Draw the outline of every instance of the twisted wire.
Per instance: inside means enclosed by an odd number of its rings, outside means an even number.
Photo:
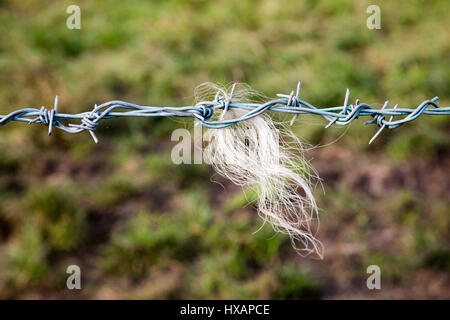
[[[301,85],[299,81],[295,94],[293,90],[289,95],[283,94],[278,94],[276,99],[261,104],[255,103],[232,102],[233,94],[237,84],[233,85],[230,96],[226,97],[218,91],[213,101],[202,101],[193,106],[175,107],[165,107],[143,106],[123,101],[117,100],[106,102],[100,105],[95,105],[91,111],[74,114],[58,113],[58,96],[55,97],[53,108],[49,110],[44,107],[40,109],[32,108],[25,108],[14,111],[6,115],[0,115],[0,127],[12,121],[26,122],[30,124],[40,123],[49,127],[47,132],[50,136],[54,127],[69,133],[79,133],[87,130],[97,144],[98,140],[94,132],[101,120],[125,117],[189,117],[194,118],[206,127],[219,129],[256,117],[268,111],[292,114],[291,126],[300,114],[312,114],[321,116],[328,121],[326,128],[334,124],[341,125],[347,125],[360,117],[373,117],[364,124],[373,124],[380,127],[369,143],[373,142],[385,128],[392,129],[414,120],[423,114],[432,115],[450,115],[450,108],[440,108],[437,103],[438,97],[424,101],[415,108],[399,108],[396,104],[393,109],[387,107],[390,102],[386,101],[381,109],[376,109],[366,103],[361,103],[357,98],[354,104],[349,104],[349,89],[347,89],[343,105],[334,107],[318,108],[300,98]],[[223,119],[223,115],[230,109],[240,109],[247,112],[239,117]],[[223,110],[218,120],[211,119],[217,110]],[[78,124],[73,123],[63,124],[73,120],[81,120]]]

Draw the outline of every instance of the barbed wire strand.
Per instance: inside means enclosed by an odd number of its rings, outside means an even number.
[[[385,128],[392,129],[419,118],[422,114],[433,115],[450,115],[450,108],[440,108],[437,103],[438,97],[424,101],[415,108],[398,108],[398,104],[393,108],[386,108],[390,102],[386,101],[381,109],[376,109],[366,103],[362,103],[357,98],[354,104],[349,104],[350,92],[347,88],[343,106],[318,108],[300,98],[301,85],[299,81],[295,92],[291,91],[290,95],[282,94],[277,94],[278,98],[261,104],[244,102],[232,102],[233,95],[236,83],[228,97],[224,96],[222,92],[217,92],[213,101],[202,101],[193,106],[173,107],[165,107],[143,106],[119,100],[108,101],[100,105],[95,105],[91,111],[74,114],[58,113],[58,96],[55,97],[53,108],[49,110],[43,106],[39,109],[33,108],[25,108],[14,111],[6,115],[0,115],[0,127],[13,121],[26,122],[30,124],[40,123],[49,127],[47,132],[50,136],[54,127],[69,133],[79,133],[88,130],[96,144],[98,140],[94,132],[101,120],[125,117],[189,117],[197,119],[204,127],[219,129],[230,126],[238,122],[247,120],[260,115],[268,111],[294,114],[291,123],[292,126],[300,114],[310,114],[322,116],[328,121],[327,128],[334,124],[341,125],[347,125],[360,117],[373,117],[364,124],[375,124],[380,128],[368,143],[372,143],[381,133]],[[230,109],[240,109],[248,112],[239,117],[223,119],[223,115]],[[217,120],[211,119],[218,109],[223,109],[222,116]],[[80,120],[79,124],[69,123],[65,126],[64,122]],[[389,115],[389,120],[385,119]]]

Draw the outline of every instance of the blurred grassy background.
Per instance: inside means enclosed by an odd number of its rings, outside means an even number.
[[[48,138],[45,128],[14,123],[0,129],[0,298],[450,298],[449,204],[450,170],[449,118],[425,116],[392,132],[385,131],[371,147],[367,143],[377,128],[362,126],[363,120],[356,121],[341,139],[327,147],[311,149],[307,154],[325,182],[316,192],[322,214],[319,236],[326,248],[323,262],[297,256],[286,237],[275,234],[268,225],[252,236],[262,223],[241,190],[218,176],[207,165],[172,165],[170,131],[180,127],[192,128],[192,122],[169,119],[136,119],[102,122],[97,131],[101,142],[95,146],[89,134],[71,135],[58,131]],[[276,1],[76,1],[81,8],[82,30],[66,29],[66,9],[73,1],[0,0],[0,115],[21,107],[51,106],[55,94],[60,95],[60,111],[81,112],[112,98],[153,105],[191,105],[195,86],[206,81],[225,83],[233,81],[245,82],[269,96],[292,91],[299,79],[303,84],[303,98],[318,106],[341,105],[347,86],[354,97],[380,107],[386,98],[402,107],[415,107],[420,101],[439,95],[441,106],[450,106],[450,57],[448,1]],[[329,144],[345,132],[343,128],[324,129],[325,121],[316,117],[301,116],[293,129],[300,138],[315,145]],[[83,290],[75,292],[65,289],[66,269],[71,263],[81,266]],[[369,291],[366,287],[366,267],[372,263],[382,267],[382,290]],[[370,4],[380,5],[382,30],[366,29],[366,8]]]

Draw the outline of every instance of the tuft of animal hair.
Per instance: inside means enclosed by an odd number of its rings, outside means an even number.
[[[284,233],[288,235],[295,250],[302,255],[316,254],[319,258],[323,258],[323,247],[321,243],[316,237],[318,222],[318,209],[312,191],[312,178],[316,177],[315,173],[303,155],[303,146],[299,139],[285,125],[276,122],[264,114],[248,120],[239,122],[223,129],[208,129],[205,134],[205,139],[209,142],[204,148],[203,154],[205,161],[213,166],[217,172],[241,187],[255,187],[258,195],[257,208],[259,216],[266,222],[270,222],[275,231]],[[228,91],[211,83],[205,83],[196,88],[196,101],[206,100],[220,91],[221,99],[229,99]],[[249,97],[258,98],[263,97],[247,86],[239,84],[233,93],[232,102],[248,102]],[[231,108],[224,114],[217,115],[221,120],[242,115],[243,111]]]

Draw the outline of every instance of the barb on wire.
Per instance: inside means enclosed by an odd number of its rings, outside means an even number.
[[[98,125],[100,120],[125,117],[191,117],[196,119],[204,126],[210,128],[222,128],[230,126],[238,122],[247,120],[260,115],[265,112],[269,111],[293,114],[291,126],[300,114],[312,114],[321,116],[328,121],[327,128],[334,124],[347,125],[356,119],[363,116],[373,118],[364,124],[375,124],[380,128],[368,143],[372,143],[375,139],[385,128],[392,129],[414,120],[423,114],[432,115],[450,115],[450,108],[440,108],[437,103],[438,97],[424,101],[415,108],[398,108],[398,104],[392,109],[387,108],[388,102],[387,100],[381,109],[376,109],[365,103],[360,103],[358,98],[354,104],[349,104],[350,92],[347,88],[343,106],[318,108],[300,98],[301,85],[299,81],[295,94],[293,90],[289,95],[283,94],[277,94],[278,98],[261,104],[242,102],[232,102],[236,84],[234,85],[229,97],[225,97],[218,91],[213,101],[202,101],[193,106],[175,107],[164,107],[144,106],[117,100],[110,101],[94,107],[91,111],[74,114],[58,113],[58,96],[55,97],[53,108],[49,110],[44,107],[40,109],[32,108],[25,108],[14,111],[6,115],[0,115],[0,127],[12,121],[26,122],[30,124],[39,123],[49,127],[48,132],[50,136],[54,127],[70,133],[79,133],[87,130],[97,144],[98,140],[94,132]],[[241,109],[247,113],[235,118],[223,119],[223,115],[230,109]],[[224,110],[218,120],[211,119],[218,109]],[[80,119],[78,124],[70,123],[66,125],[62,122],[67,122]],[[389,120],[385,119],[389,115]]]

